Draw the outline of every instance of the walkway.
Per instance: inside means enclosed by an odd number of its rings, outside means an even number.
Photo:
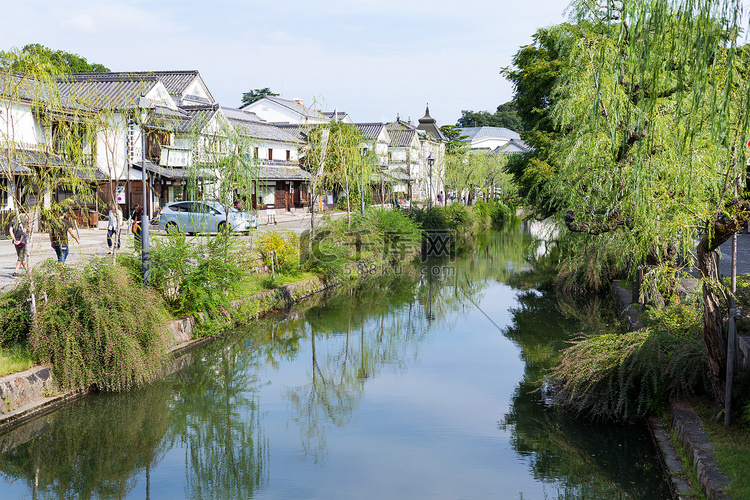
[[[106,240],[106,222],[100,222],[97,229],[79,229],[79,236],[80,244],[75,244],[74,240],[70,239],[70,252],[66,263],[72,264],[83,261],[91,255],[106,256],[108,252]],[[274,231],[280,228],[284,228],[299,234],[310,227],[310,214],[299,209],[296,213],[283,213],[279,211],[275,218],[276,224],[266,216],[265,211],[260,211],[258,232]],[[17,259],[15,249],[7,235],[1,235],[0,240],[0,292],[12,286],[16,281],[12,276]],[[32,238],[29,248],[32,265],[48,258],[56,259],[55,252],[50,246],[48,233],[35,233]],[[132,234],[124,228],[121,250],[134,251],[134,239]],[[159,237],[164,235],[164,231],[159,231],[157,227],[152,226],[152,235]],[[332,212],[331,216],[338,217],[342,216],[341,212]],[[320,215],[316,213],[316,224],[320,219]],[[25,272],[21,269],[21,275]]]

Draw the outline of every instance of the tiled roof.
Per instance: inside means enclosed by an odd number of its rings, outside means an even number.
[[[502,154],[511,154],[515,153],[520,152],[524,153],[533,151],[535,149],[530,146],[520,139],[512,139],[502,146],[498,146],[494,151],[494,152]],[[518,151],[514,151],[517,149]]]
[[[429,115],[429,107],[426,108],[425,116],[419,120],[419,124],[416,129],[426,132],[430,139],[440,142],[447,140],[440,129],[437,127],[436,120]]]
[[[459,128],[462,135],[468,136],[465,142],[472,142],[475,140],[485,138],[504,138],[520,140],[521,138],[518,133],[503,127],[497,127],[483,126],[481,127],[469,127]]]
[[[95,168],[92,168],[84,170],[70,164],[61,156],[57,154],[45,151],[28,149],[15,149],[12,156],[13,158],[12,164],[8,165],[9,154],[7,148],[0,150],[0,163],[4,171],[9,171],[14,174],[24,175],[32,173],[30,166],[45,167],[52,167],[75,168],[75,176],[81,179],[96,180],[110,179],[107,175]]]
[[[298,167],[290,166],[257,165],[257,177],[261,180],[294,180],[309,181],[311,177],[310,173]]]
[[[165,179],[172,180],[183,180],[190,177],[190,173],[188,169],[173,167],[165,167],[155,164],[148,160],[146,162],[146,168],[147,172],[157,175]],[[204,179],[213,178],[214,175],[204,170],[202,171],[196,171],[196,177]],[[138,170],[142,170],[141,162],[133,162],[132,167]]]
[[[215,115],[218,111],[219,107],[218,103],[213,105],[201,106],[184,106],[180,108],[183,116],[179,123],[178,132],[185,134],[201,132],[203,128]]]
[[[234,127],[241,133],[251,138],[268,140],[287,143],[298,143],[299,141],[296,132],[277,126],[268,123],[259,119],[255,113],[245,111],[233,108],[221,108]]]
[[[314,127],[314,125],[307,126],[303,125],[293,124],[273,124],[273,126],[279,129],[284,131],[289,134],[293,135],[297,141],[305,141],[306,137],[304,136],[307,128]]]
[[[377,139],[380,134],[386,126],[385,124],[381,123],[355,123],[354,125],[361,131],[365,139],[373,140]]]
[[[155,78],[163,83],[170,95],[182,96],[187,88],[199,75],[198,70],[187,70],[185,71],[149,71],[127,72],[93,73],[78,73],[73,75],[88,79],[100,79],[107,80],[111,78],[123,77],[128,78]]]
[[[406,147],[410,146],[417,132],[415,127],[399,120],[399,121],[387,124],[386,128],[391,138],[390,147]]]
[[[145,77],[107,74],[103,73],[96,73],[90,75],[106,75],[95,78],[88,78],[88,74],[73,74],[59,80],[58,85],[62,102],[66,107],[75,108],[87,108],[100,109],[104,108],[117,109],[127,109],[137,107],[139,97],[147,93],[159,81],[154,77]]]
[[[348,116],[348,113],[342,111],[338,111],[328,112],[325,111],[321,113],[329,120],[339,121],[342,120]]]
[[[307,108],[303,105],[299,104],[297,101],[279,98],[280,97],[267,96],[260,100],[265,99],[287,108],[303,116],[315,116],[319,118],[325,118],[324,114],[317,110]]]

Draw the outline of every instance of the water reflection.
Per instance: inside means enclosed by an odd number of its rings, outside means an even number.
[[[147,389],[116,395],[99,395],[86,398],[74,404],[66,406],[46,417],[2,437],[3,443],[10,443],[15,439],[23,442],[23,432],[40,435],[2,454],[0,458],[0,471],[4,479],[23,482],[32,499],[55,498],[125,498],[132,489],[134,476],[147,473],[160,459],[168,446],[168,430],[173,415],[169,404],[170,384],[158,382]]]
[[[554,259],[554,251],[544,257],[528,234],[511,227],[480,237],[472,253],[455,260],[429,261],[412,268],[406,266],[361,288],[316,299],[284,316],[267,318],[197,352],[195,363],[168,379],[136,392],[87,398],[36,422],[33,431],[0,437],[0,469],[10,498],[407,498],[467,497],[666,498],[649,440],[642,428],[589,425],[560,415],[546,404],[543,379],[558,353],[583,322],[599,325],[597,304],[558,298],[546,284],[545,259]]]

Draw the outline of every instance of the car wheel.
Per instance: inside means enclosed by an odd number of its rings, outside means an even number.
[[[165,230],[167,234],[171,234],[175,233],[179,231],[179,229],[178,225],[174,222],[170,222],[166,225]]]
[[[227,224],[224,222],[220,222],[217,227],[218,232],[225,232],[227,229]]]

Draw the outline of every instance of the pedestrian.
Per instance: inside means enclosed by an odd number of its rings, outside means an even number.
[[[116,248],[120,250],[121,236],[120,231],[123,221],[123,214],[116,202],[111,202],[110,209],[108,214],[107,243],[110,255],[115,249],[115,239],[116,241]]]
[[[438,195],[438,204],[441,205],[443,204],[444,195],[442,190]]]
[[[17,254],[17,262],[12,277],[17,278],[21,265],[25,269],[28,274],[29,270],[27,264],[27,235],[23,226],[27,223],[25,218],[14,217],[14,220],[9,229],[9,235],[11,238]]]
[[[68,218],[68,211],[64,210],[57,221],[52,221],[52,225],[50,229],[50,240],[52,248],[54,249],[59,263],[63,266],[69,253],[68,238],[69,234],[78,244],[81,244],[74,230],[71,222]]]
[[[131,222],[131,231],[134,235],[135,245],[135,251],[137,252],[142,248],[141,239],[142,227],[142,223],[141,219],[143,214],[143,210],[141,206],[137,204],[134,209],[132,213],[130,218]]]

